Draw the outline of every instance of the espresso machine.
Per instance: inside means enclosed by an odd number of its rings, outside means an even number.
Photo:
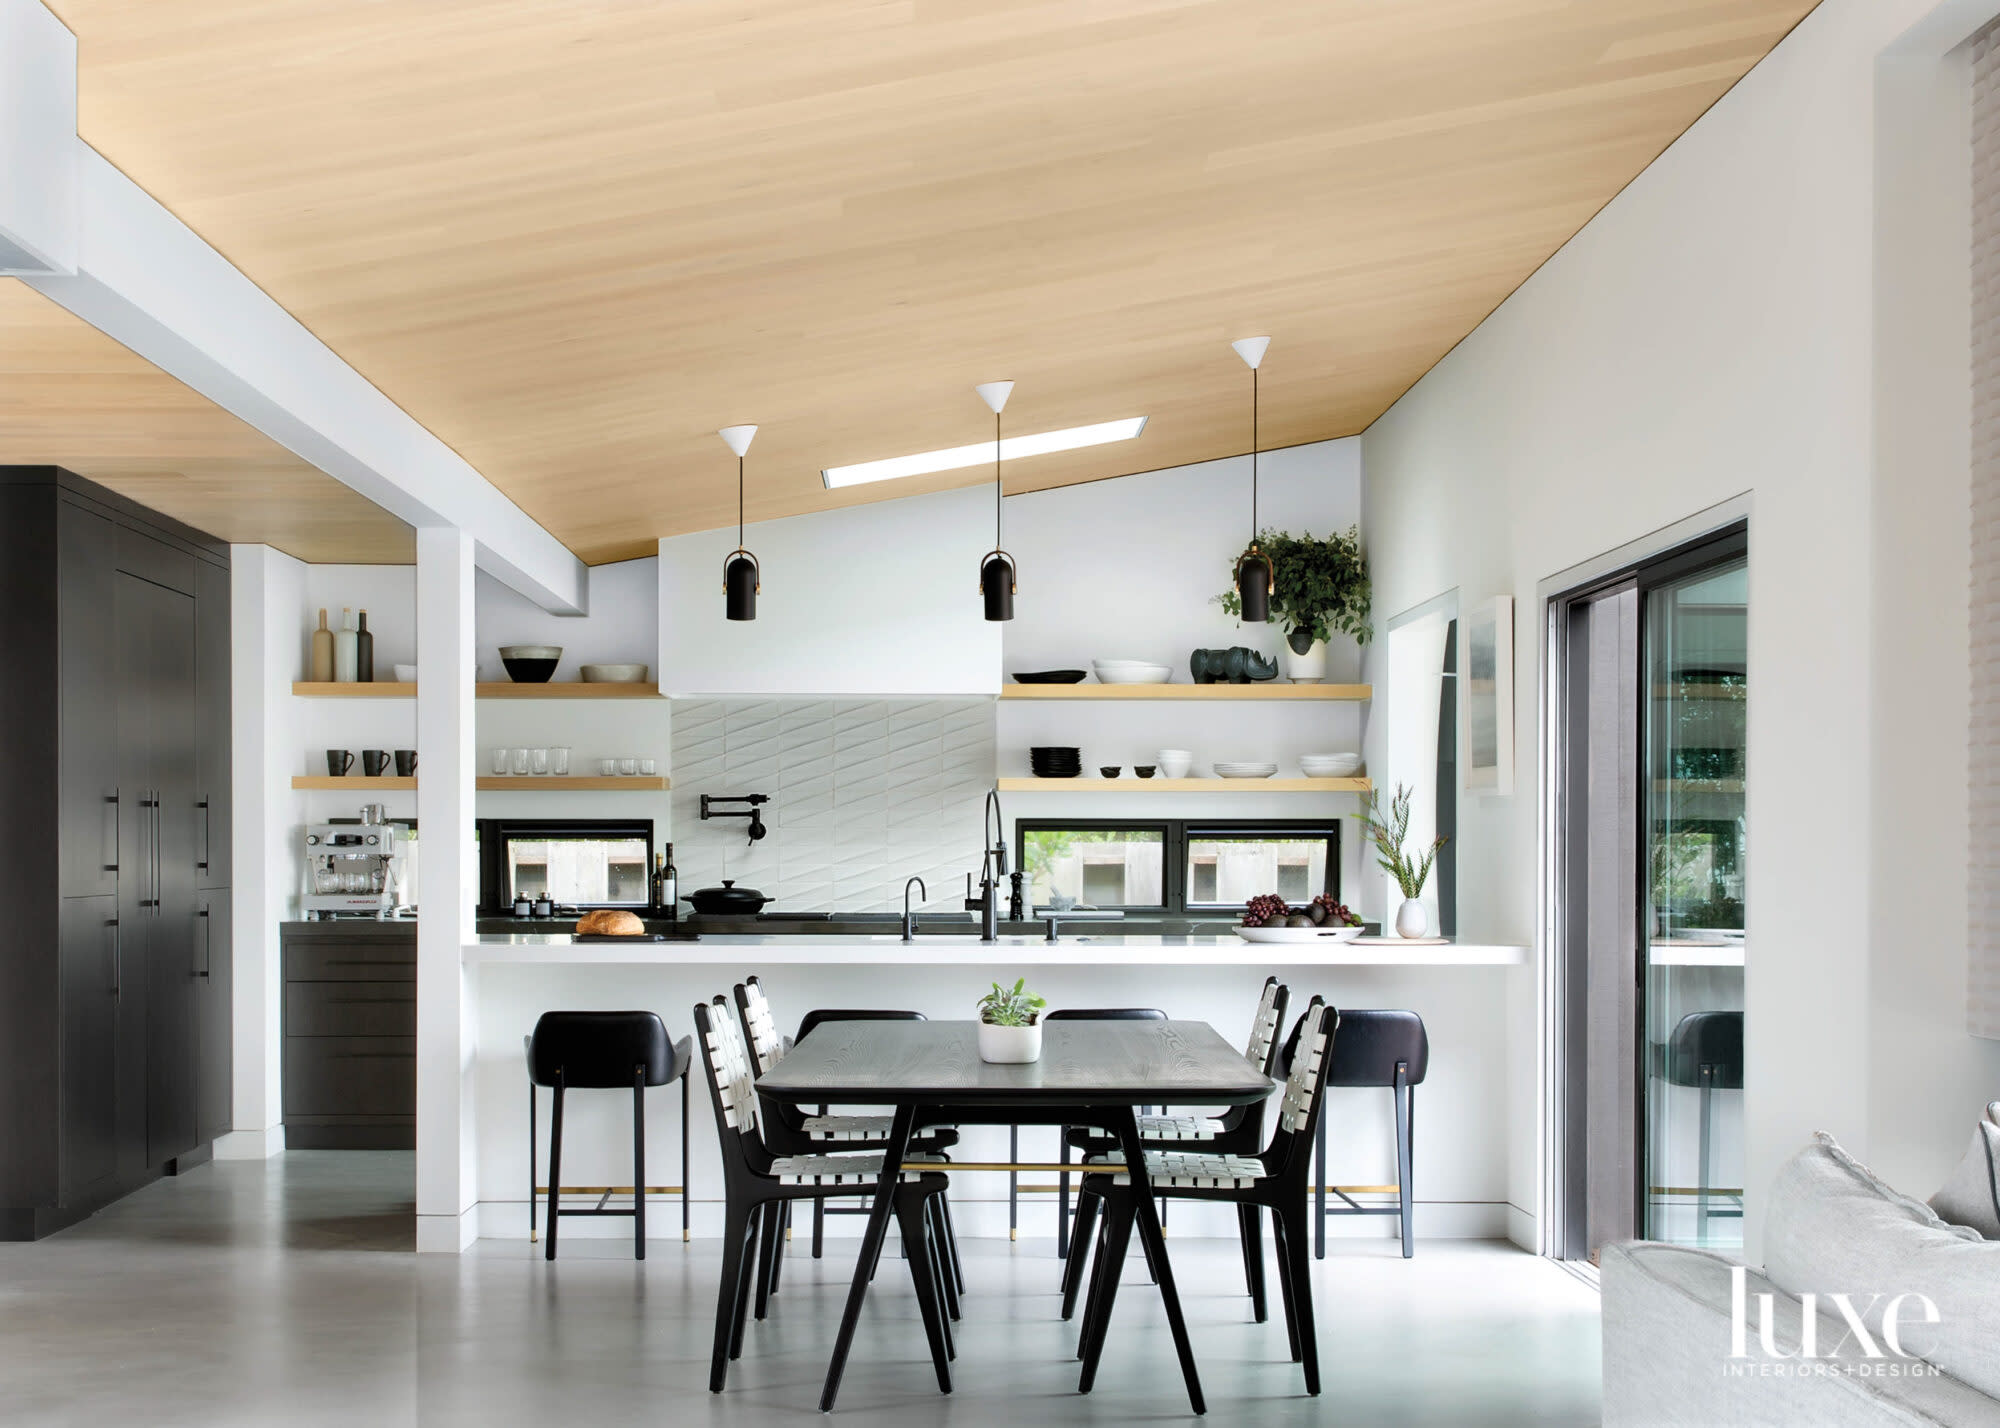
[[[386,821],[381,805],[366,805],[361,818],[306,825],[304,833],[308,883],[302,901],[306,919],[359,918],[384,919],[414,915],[410,894],[415,883],[415,843],[413,823]]]

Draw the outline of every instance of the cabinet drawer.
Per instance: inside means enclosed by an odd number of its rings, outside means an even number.
[[[413,1115],[415,1106],[415,1049],[413,1039],[393,1037],[287,1037],[284,1052],[284,1110],[289,1115]]]
[[[338,981],[403,982],[414,984],[417,975],[414,937],[407,943],[385,943],[378,940],[311,940],[289,941],[284,948],[286,981],[314,982]]]
[[[289,1037],[414,1037],[416,1033],[416,1004],[413,982],[301,982],[293,981],[285,987],[285,1034]]]

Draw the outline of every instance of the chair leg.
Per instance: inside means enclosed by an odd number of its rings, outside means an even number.
[[[1018,1172],[1009,1171],[1009,1181],[1008,1200],[1010,1241],[1018,1240]],[[1019,1163],[1019,1126],[1009,1126],[1009,1163]]]
[[[1253,1204],[1239,1205],[1239,1229],[1246,1271],[1246,1285],[1252,1301],[1255,1322],[1264,1323],[1268,1318],[1268,1311],[1261,1236],[1261,1208]]]
[[[813,1204],[813,1211],[811,1257],[817,1260],[823,1256],[825,1213],[825,1203],[816,1199]]]
[[[1092,1389],[1118,1290],[1122,1267],[1136,1216],[1135,1197],[1128,1196],[1118,1201],[1108,1201],[1105,1207],[1106,1233],[1093,1283],[1092,1298],[1096,1302],[1086,1309],[1084,1332],[1085,1345],[1078,1392],[1087,1394]]]
[[[536,1170],[538,1133],[537,1122],[538,1107],[535,1083],[530,1079],[528,1084],[529,1090],[529,1128],[530,1194],[528,1203],[529,1215],[530,1243],[535,1242],[538,1237],[537,1214],[539,1209]]]
[[[771,1201],[760,1208],[761,1220],[758,1238],[758,1260],[755,1285],[755,1318],[761,1323],[767,1316],[772,1279],[772,1266],[780,1250],[779,1232],[782,1221],[781,1204]]]
[[[951,1213],[949,1197],[947,1193],[938,1195],[936,1202],[937,1227],[943,1242],[945,1267],[953,1288],[954,1299],[961,1297],[967,1292]]]
[[[1697,1216],[1698,1243],[1707,1244],[1710,1213],[1710,1152],[1712,1067],[1704,1064],[1700,1069],[1698,1133]]]
[[[766,1266],[769,1296],[775,1298],[779,1290],[782,1272],[789,1236],[793,1202],[786,1201],[781,1203],[777,1230],[771,1240],[771,1253]]]
[[[1058,1204],[1057,1253],[1059,1259],[1066,1259],[1070,1252],[1070,1177],[1065,1170],[1058,1175]],[[1067,1166],[1070,1160],[1070,1149],[1067,1138],[1069,1127],[1059,1127],[1059,1162]]]
[[[1291,1253],[1291,1239],[1284,1216],[1274,1211],[1272,1215],[1275,1258],[1288,1338],[1288,1350],[1293,1363],[1302,1360],[1302,1347],[1299,1334],[1294,1264]]]
[[[1399,1064],[1395,1094],[1397,1133],[1399,1208],[1402,1253],[1404,1258],[1412,1258],[1414,1249],[1413,1226],[1413,1136],[1414,1088],[1407,1082],[1407,1068]]]
[[[1306,1250],[1305,1208],[1301,1205],[1279,1213],[1279,1221],[1289,1242],[1286,1253],[1292,1261],[1294,1315],[1307,1394],[1316,1396],[1321,1392],[1312,1296],[1311,1261]]]
[[[734,1319],[728,1357],[733,1361],[741,1356],[746,1324],[752,1297],[751,1276],[756,1264],[757,1237],[764,1218],[769,1212],[769,1205],[764,1205],[753,1208],[743,1239],[743,1253],[737,1269],[737,1289],[734,1302]]]
[[[561,1188],[561,1153],[564,1105],[564,1087],[562,1075],[558,1072],[553,1089],[549,1198],[546,1203],[545,1258],[550,1261],[556,1259]]]
[[[645,1260],[645,1219],[647,1183],[645,1145],[645,1101],[646,1067],[642,1064],[636,1069],[634,1088],[634,1168],[633,1173],[634,1207],[634,1260]]]
[[[1316,1184],[1314,1208],[1314,1222],[1315,1258],[1324,1259],[1326,1251],[1325,1224],[1327,1209],[1327,1108],[1322,1104],[1316,1132]]]
[[[1076,1205],[1070,1252],[1063,1271],[1061,1318],[1065,1321],[1072,1319],[1078,1294],[1090,1255],[1090,1246],[1098,1215],[1099,1198],[1094,1194],[1079,1193]]]
[[[925,1225],[926,1209],[923,1199],[900,1188],[896,1194],[894,1208],[901,1235],[907,1248],[912,1280],[940,1391],[949,1394],[952,1390],[950,1357],[945,1338],[943,1311]]]
[[[689,1149],[689,1084],[692,1079],[684,1067],[680,1079],[681,1086],[680,1159],[681,1212],[684,1244],[691,1242],[691,1183],[689,1173],[690,1160]]]
[[[933,1197],[926,1197],[924,1205],[926,1227],[929,1234],[941,1296],[948,1318],[954,1322],[961,1318],[958,1289],[948,1266],[949,1252],[947,1248],[948,1238],[943,1212],[944,1196],[940,1194]]]
[[[1100,1201],[1096,1232],[1091,1250],[1084,1258],[1088,1261],[1088,1283],[1084,1290],[1083,1321],[1080,1327],[1075,1357],[1081,1361],[1086,1351],[1092,1307],[1101,1289],[1100,1278],[1107,1262],[1105,1248],[1109,1233],[1110,1209]]]
[[[711,1392],[720,1393],[724,1388],[737,1319],[736,1308],[741,1289],[741,1259],[745,1252],[751,1213],[747,1207],[730,1204],[726,1210],[723,1262],[718,1287],[711,1369],[709,1385]]]

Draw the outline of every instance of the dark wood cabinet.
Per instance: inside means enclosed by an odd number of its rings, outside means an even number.
[[[416,1037],[416,929],[411,923],[286,923],[281,934],[285,978],[283,1012],[283,1105],[288,1148],[414,1148]]]
[[[204,1145],[229,1126],[230,1040],[228,910],[228,818],[228,547],[56,468],[0,467],[0,597],[11,616],[0,624],[1,707],[12,746],[0,769],[0,897],[10,909],[10,937],[0,942],[0,1114],[0,1237],[32,1237],[60,1228],[159,1174],[205,1158]]]

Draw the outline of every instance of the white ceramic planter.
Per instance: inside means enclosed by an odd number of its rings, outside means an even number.
[[[1316,640],[1303,655],[1294,652],[1287,641],[1283,646],[1284,667],[1290,682],[1297,684],[1313,684],[1323,682],[1326,673],[1327,651],[1325,641]]]
[[[1042,1026],[1039,1022],[1028,1026],[1002,1026],[981,1022],[978,1027],[978,1042],[981,1059],[986,1062],[1000,1064],[1018,1064],[1033,1063],[1039,1059],[1042,1043]]]
[[[1407,939],[1419,939],[1428,935],[1429,928],[1427,909],[1420,899],[1406,898],[1401,902],[1395,917],[1395,929],[1398,936]]]

